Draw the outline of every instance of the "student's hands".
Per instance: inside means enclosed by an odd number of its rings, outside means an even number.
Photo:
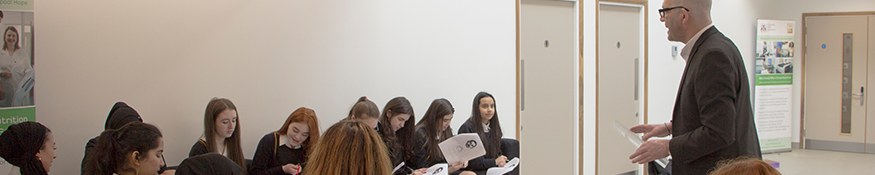
[[[283,165],[282,168],[284,172],[284,173],[288,174],[295,175],[301,172],[301,168],[299,165],[289,164],[285,164],[287,165]]]
[[[504,167],[506,165],[507,161],[507,157],[503,155],[499,156],[499,157],[495,159],[495,163],[497,167]]]
[[[427,171],[427,169],[425,168],[420,168],[422,169],[414,170],[412,174],[413,175],[424,175]]]
[[[666,139],[656,139],[647,141],[638,148],[628,159],[633,159],[632,162],[634,163],[641,164],[645,163],[650,162],[657,159],[666,157],[670,155],[669,144],[670,140]]]
[[[646,133],[642,136],[642,140],[646,140],[650,138],[651,137],[664,137],[669,135],[670,133],[669,128],[670,130],[671,123],[665,123],[663,124],[643,124],[632,127],[630,130],[635,133]]]
[[[161,175],[173,175],[175,174],[175,170],[167,169],[169,170],[165,170]]]
[[[452,164],[449,164],[449,172],[454,172],[459,170],[463,168],[466,168],[468,163],[467,161],[459,161],[461,162],[456,162]]]

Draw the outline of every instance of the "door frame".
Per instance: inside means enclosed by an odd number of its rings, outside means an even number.
[[[806,25],[808,17],[838,16],[862,16],[875,15],[875,11],[864,11],[860,12],[836,12],[814,13],[802,13],[802,43],[801,51],[802,53],[800,58],[801,64],[801,79],[800,110],[800,124],[799,131],[800,137],[799,144],[798,148],[806,149],[805,144],[806,137],[805,132],[805,108],[807,104],[805,100],[806,92],[806,88],[805,84],[806,80],[806,68],[807,45],[806,41],[807,37],[807,29]]]
[[[596,0],[596,7],[598,8],[605,2],[612,4],[626,4],[636,6],[641,6],[643,11],[642,18],[643,22],[642,26],[643,38],[642,42],[644,43],[642,48],[643,58],[643,92],[641,98],[643,100],[642,115],[644,121],[648,121],[648,82],[649,58],[648,60],[649,52],[649,35],[648,0]],[[598,123],[600,118],[599,115],[599,106],[598,99],[600,98],[599,93],[599,48],[599,44],[596,44],[595,54],[596,56],[595,62],[596,66],[595,83],[596,101],[595,106],[595,122]],[[600,42],[599,34],[600,26],[599,15],[601,10],[597,9],[595,13],[596,25],[595,23],[596,43]],[[595,154],[596,159],[595,164],[595,171],[598,175],[598,152],[599,149],[596,143]],[[595,132],[596,142],[598,142],[599,126],[596,124]],[[583,117],[582,102],[581,104],[580,116]],[[580,59],[581,65],[582,68],[583,59],[582,55]],[[583,91],[581,87],[580,98],[582,98]],[[581,78],[583,75],[583,71],[581,68],[580,73]],[[581,127],[580,134],[583,135],[583,131]],[[646,164],[643,169],[647,169]],[[581,126],[583,125],[581,117]],[[648,173],[644,172],[642,173],[646,175]],[[583,86],[582,81],[580,86]],[[581,46],[583,41],[581,40]],[[581,140],[581,145],[583,144]],[[581,162],[583,162],[581,157]]]

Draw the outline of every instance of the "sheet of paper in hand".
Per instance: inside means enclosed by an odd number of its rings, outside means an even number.
[[[426,173],[423,175],[448,175],[449,173],[448,164],[444,163],[438,163],[440,164],[436,164],[426,170]]]
[[[631,143],[637,147],[640,147],[645,141],[641,139],[641,137],[634,133],[628,128],[623,125],[619,121],[615,120],[612,124],[612,126],[619,134],[623,136]],[[669,163],[668,158],[661,158],[659,159],[653,160],[664,168]]]
[[[504,167],[497,167],[489,168],[487,171],[487,175],[502,175],[511,171],[516,168],[519,164],[520,159],[518,158],[513,158],[513,159],[506,163]]]
[[[475,133],[467,133],[465,134],[460,134],[450,138],[438,144],[441,150],[444,157],[448,163],[455,163],[461,161],[468,161],[475,158],[485,155],[486,151],[479,136]]]

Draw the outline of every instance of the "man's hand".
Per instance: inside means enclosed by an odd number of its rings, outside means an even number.
[[[632,163],[643,164],[657,159],[666,157],[670,155],[669,144],[670,140],[666,139],[653,139],[655,140],[650,140],[641,145],[628,159],[633,159]]]
[[[641,124],[630,128],[631,131],[635,133],[646,133],[642,136],[642,140],[646,140],[650,138],[651,137],[664,137],[670,135],[669,128],[666,127],[670,125],[671,124]]]

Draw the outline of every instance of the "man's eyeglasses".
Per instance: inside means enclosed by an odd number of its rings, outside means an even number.
[[[658,9],[659,14],[661,18],[664,18],[665,16],[665,12],[673,9],[681,8],[688,11],[690,10],[685,7],[681,6],[675,6],[673,7]]]

